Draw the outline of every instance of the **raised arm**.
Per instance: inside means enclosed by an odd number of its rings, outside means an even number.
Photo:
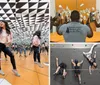
[[[80,63],[81,65],[83,63],[83,59]]]
[[[75,64],[73,60],[74,59],[71,59],[71,63],[75,66]]]
[[[58,58],[56,56],[56,65],[58,68]]]

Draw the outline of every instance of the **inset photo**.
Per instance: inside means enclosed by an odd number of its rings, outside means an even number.
[[[71,0],[62,0],[64,1],[58,0],[51,0],[50,5],[51,5],[50,8],[51,6],[50,13],[50,18],[51,22],[50,31],[50,41],[53,42],[57,43],[62,42],[62,43],[69,42],[93,42],[97,43],[95,42],[100,42],[100,37],[99,39],[100,35],[100,4],[99,6],[100,1],[98,0],[73,0],[75,1]]]
[[[51,67],[50,74],[50,81],[51,85],[98,85],[100,82],[99,77],[100,79],[100,59],[99,55],[100,49],[100,44],[95,44],[97,43],[91,44],[82,44],[74,43],[76,44],[72,43],[74,44],[51,44],[50,53],[51,53],[50,58],[51,58],[50,62],[51,64],[50,69]]]

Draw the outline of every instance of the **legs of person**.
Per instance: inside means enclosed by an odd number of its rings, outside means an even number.
[[[1,69],[1,50],[0,52],[0,71]]]
[[[26,49],[24,47],[24,55],[26,58]]]
[[[89,53],[93,53],[94,49],[97,45],[98,44],[93,44],[89,52]]]
[[[63,77],[65,78],[67,74],[66,69],[64,69],[63,72]]]
[[[94,49],[97,45],[98,44],[93,44],[92,47],[91,47],[89,52],[83,52],[83,54],[87,55],[91,55],[93,53]]]
[[[29,55],[32,53],[33,49],[33,47],[31,47],[30,50]]]
[[[1,69],[1,50],[0,52],[0,74],[4,76],[5,74]]]
[[[5,47],[3,50],[3,52],[7,54],[10,58],[11,63],[13,67],[13,70],[12,70],[16,76],[20,76],[17,71],[16,66],[16,65],[15,61],[14,56],[11,51],[7,48]]]
[[[6,62],[7,61],[7,57],[6,53],[4,53],[5,57]]]
[[[23,56],[21,55],[22,53],[22,49],[19,49],[20,56]]]
[[[96,50],[94,53],[94,57],[92,58],[96,59]]]
[[[37,55],[36,56],[38,60],[38,63],[39,67],[43,68],[42,63],[41,65],[40,53],[40,48],[38,46],[37,48],[36,51],[37,49],[36,53]]]
[[[89,66],[89,73],[91,76],[92,72],[92,66]]]
[[[10,58],[11,63],[13,67],[13,69],[16,69],[16,66],[14,56],[8,48],[4,48],[3,52],[9,56]]]
[[[81,76],[82,75],[78,74],[79,84],[81,84]]]
[[[60,66],[58,66],[54,74],[57,74],[59,72],[60,68]]]
[[[40,54],[41,53],[37,52],[37,58],[39,63],[41,63],[40,60]]]
[[[45,47],[45,49],[47,53],[48,56],[48,47]]]
[[[36,48],[34,46],[34,54],[33,59],[34,57],[34,63],[36,63],[36,56],[37,56],[36,52]]]

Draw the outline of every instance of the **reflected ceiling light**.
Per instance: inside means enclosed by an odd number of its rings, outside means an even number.
[[[59,8],[62,8],[62,5],[59,5]]]
[[[92,11],[96,10],[94,9],[96,8],[92,7]]]
[[[84,6],[84,3],[83,3],[79,5],[81,6],[80,7]]]

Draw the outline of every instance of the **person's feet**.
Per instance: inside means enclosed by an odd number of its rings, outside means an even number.
[[[63,75],[64,80],[65,79],[67,74],[67,73],[66,71]]]
[[[81,81],[79,81],[79,84],[81,84]]]
[[[0,69],[0,74],[4,76],[6,74],[1,70]]]
[[[43,68],[43,65],[40,63],[38,63],[39,67]]]
[[[38,62],[34,61],[34,64],[38,64]]]
[[[17,70],[13,70],[15,69],[12,70],[15,75],[19,77],[20,77],[20,75]]]
[[[54,74],[53,72],[53,76],[56,76],[57,75],[56,71]]]

